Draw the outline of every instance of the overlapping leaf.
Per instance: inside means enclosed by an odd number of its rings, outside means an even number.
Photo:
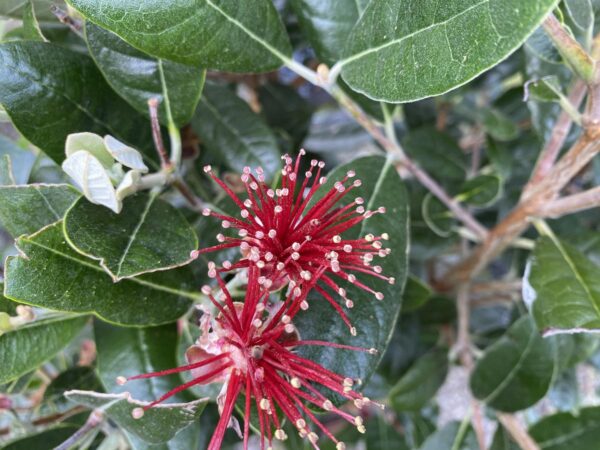
[[[114,283],[98,264],[74,251],[66,242],[62,230],[62,222],[57,222],[32,235],[19,237],[16,242],[22,256],[8,257],[5,270],[5,295],[13,300],[54,310],[88,313],[93,313],[105,320],[125,325],[141,326],[172,322],[185,313],[190,305],[190,300],[199,298],[191,287],[191,274],[187,268],[183,268],[151,274]]]

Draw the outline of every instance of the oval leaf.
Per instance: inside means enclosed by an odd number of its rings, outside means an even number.
[[[487,206],[492,204],[502,196],[503,187],[501,178],[496,175],[480,175],[466,181],[461,188],[461,192],[457,197],[457,201],[465,202],[475,206],[482,207]]]
[[[87,21],[85,28],[85,34],[90,52],[98,67],[114,90],[139,112],[148,115],[148,100],[152,98],[163,100],[163,87],[161,81],[161,70],[164,76],[174,123],[179,126],[183,126],[191,119],[201,95],[204,82],[205,70],[196,67],[154,58],[132,47],[113,33]],[[167,114],[162,100],[160,106],[159,118],[164,125],[168,125]]]
[[[55,310],[88,313],[93,313],[105,320],[125,325],[154,325],[174,321],[186,312],[190,305],[190,299],[199,300],[200,295],[191,290],[191,274],[187,268],[146,275],[114,283],[97,263],[77,253],[66,243],[62,230],[63,222],[57,222],[30,236],[23,236],[16,240],[16,244],[22,256],[8,258],[5,271],[5,295],[14,301]]]
[[[563,242],[543,236],[536,244],[524,277],[523,297],[539,329],[546,334],[582,332],[600,332],[600,283],[598,275],[600,268],[575,248]]]
[[[158,199],[157,195],[138,194],[125,200],[123,213],[115,214],[105,208],[94,205],[83,199],[75,203],[65,216],[64,231],[70,245],[77,251],[91,258],[99,260],[101,265],[110,275],[114,281],[137,276],[144,273],[170,269],[190,262],[190,253],[198,247],[198,241],[194,232],[180,212],[163,200]]]
[[[86,323],[87,317],[75,317],[50,320],[42,320],[6,333],[0,336],[0,365],[2,369],[0,373],[0,384],[13,380],[26,373],[36,368],[56,354],[77,336]]]
[[[366,209],[374,209],[380,206],[386,206],[386,214],[378,214],[364,221],[362,227],[351,231],[355,236],[369,234],[380,235],[385,232],[389,234],[388,247],[392,250],[391,255],[379,261],[384,274],[395,278],[395,284],[391,285],[384,281],[371,277],[368,281],[371,288],[384,294],[384,299],[380,301],[375,300],[373,295],[353,286],[348,286],[348,296],[355,300],[353,308],[346,311],[352,324],[356,327],[358,335],[353,338],[337,314],[333,314],[331,305],[321,298],[312,301],[310,308],[295,318],[296,325],[303,339],[315,339],[376,349],[380,352],[376,357],[365,353],[324,347],[302,348],[305,356],[337,373],[350,377],[362,379],[366,383],[376,368],[391,338],[402,303],[402,293],[407,274],[408,236],[408,199],[403,183],[393,165],[383,157],[372,156],[355,160],[348,164],[338,167],[328,174],[328,181],[320,191],[325,192],[335,181],[343,178],[348,170],[355,170],[357,178],[362,181],[362,186],[353,189],[354,196],[364,197]]]
[[[555,354],[552,341],[546,340],[539,335],[534,323],[529,316],[524,316],[512,325],[503,337],[487,348],[482,358],[478,362],[471,376],[470,387],[475,397],[485,402],[490,406],[501,411],[512,412],[521,410],[533,405],[545,395],[549,388],[554,375],[555,367]]]
[[[91,21],[115,33],[134,47],[154,56],[192,65],[201,65],[213,69],[237,72],[258,72],[276,69],[282,64],[282,58],[291,53],[290,44],[283,25],[271,0],[255,0],[251,2],[240,2],[236,0],[214,0],[186,1],[170,0],[158,2],[147,0],[128,0],[117,2],[110,0],[68,0],[70,4]]]
[[[419,410],[426,405],[429,400],[434,396],[445,380],[448,370],[448,359],[447,352],[440,349],[436,349],[426,354],[417,360],[402,377],[389,393],[389,397],[393,406],[396,411],[414,411]]]
[[[524,2],[520,0],[469,0],[458,2],[415,2],[411,0],[381,0],[371,2],[354,29],[346,46],[342,66],[342,76],[352,88],[374,99],[395,102],[407,102],[444,93],[467,82],[505,58],[518,48],[535,29],[556,4],[558,0],[541,0]]]
[[[565,413],[560,413],[545,417],[530,428],[529,433],[540,446],[543,450],[596,450],[600,441],[600,407],[591,407],[581,409],[577,414]]]
[[[198,109],[192,121],[192,126],[201,138],[203,144],[213,158],[240,172],[246,166],[262,166],[268,178],[272,178],[275,173],[280,167],[280,153],[274,135],[261,118],[250,109],[248,105],[229,88],[213,84],[207,83]]]
[[[19,41],[0,44],[0,100],[14,124],[25,137],[59,164],[65,159],[64,144],[68,135],[75,132],[88,131],[103,135],[110,134],[141,149],[152,149],[150,128],[141,116],[111,90],[90,58],[62,47],[47,43]]]

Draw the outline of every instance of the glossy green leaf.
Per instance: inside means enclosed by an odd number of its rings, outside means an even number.
[[[557,0],[540,0],[533,2],[524,2],[520,0],[465,0],[458,2],[444,2],[413,0],[383,0],[370,3],[353,31],[345,48],[342,63],[342,76],[352,88],[375,99],[393,102],[407,102],[430,96],[439,95],[467,82],[505,58],[520,46],[556,4]]]
[[[578,414],[566,413],[559,413],[545,417],[535,424],[529,430],[530,434],[543,450],[596,450],[600,441],[600,407],[591,407],[581,409]]]
[[[51,358],[77,336],[87,322],[87,316],[35,321],[31,324],[0,335],[0,366],[2,370],[0,374],[0,384],[13,380],[37,367],[47,360]]]
[[[272,178],[280,166],[280,154],[275,137],[259,115],[254,113],[247,104],[234,93],[231,89],[211,83],[207,83],[198,109],[192,121],[192,126],[198,134],[212,159],[220,161],[236,171],[241,172],[245,166],[262,166],[268,178]]]
[[[436,349],[419,358],[400,379],[392,389],[389,394],[390,401],[396,411],[414,411],[419,410],[426,405],[429,400],[434,396],[445,380],[448,370],[448,357],[447,352],[440,349]]]
[[[532,319],[528,316],[524,316],[514,323],[503,336],[486,350],[482,358],[478,360],[477,364],[471,376],[470,386],[475,397],[483,401],[493,408],[503,411],[510,412],[518,411],[533,405],[545,395],[553,378],[555,370],[555,354],[552,341],[542,338],[539,334]]]
[[[299,20],[302,27],[317,55],[321,61],[331,66],[341,58],[343,49],[353,28],[368,4],[368,0],[292,0],[291,4]]]
[[[152,148],[149,124],[126,103],[112,91],[90,58],[53,44],[29,41],[0,43],[0,100],[14,124],[25,137],[59,164],[65,158],[64,147],[66,138],[70,133],[86,131],[112,135],[140,149]]]
[[[176,353],[177,349],[177,327],[173,324],[141,328],[128,328],[115,326],[99,321],[95,321],[94,326],[95,341],[97,345],[97,359],[98,373],[103,385],[109,393],[120,393],[129,392],[134,399],[146,401],[155,400],[170,390],[180,385],[182,381],[178,374],[132,381],[124,385],[117,385],[116,377],[123,376],[127,377],[146,373],[169,369],[177,367]],[[184,392],[175,395],[170,401],[180,403],[188,401],[192,398]]]
[[[409,448],[402,433],[395,429],[393,424],[387,422],[382,415],[375,415],[365,422],[366,432],[364,439],[367,449],[390,450],[409,450]]]
[[[207,401],[199,400],[187,403],[160,404],[146,411],[142,418],[136,420],[132,416],[132,411],[136,408],[146,406],[149,402],[142,402],[132,399],[128,393],[116,394],[104,394],[91,391],[71,390],[64,395],[73,402],[93,409],[103,407],[106,415],[118,425],[132,433],[146,442],[156,444],[166,442],[173,438],[179,431],[195,422],[201,414]]]
[[[600,279],[598,275],[600,268],[575,248],[563,242],[543,236],[537,243],[526,271],[524,280],[523,297],[539,329],[548,334],[566,332],[581,332],[600,331]]]
[[[474,431],[469,424],[455,422],[451,422],[446,425],[429,436],[420,448],[420,450],[468,450],[480,450]]]
[[[420,279],[412,275],[408,276],[403,296],[402,312],[405,313],[413,311],[424,305],[431,297],[433,293],[432,289]]]
[[[141,326],[172,322],[186,312],[190,305],[190,299],[198,300],[199,296],[191,287],[191,274],[187,268],[151,274],[114,283],[98,264],[74,251],[67,243],[62,232],[62,222],[57,222],[32,235],[19,237],[16,243],[22,256],[9,257],[6,264],[5,281],[5,295],[16,301],[53,310],[93,313],[105,320],[125,325]]]
[[[85,27],[85,33],[90,53],[102,73],[114,90],[138,111],[146,115],[148,114],[148,99],[155,98],[160,100],[159,118],[164,125],[168,125],[161,80],[163,75],[175,125],[182,126],[190,121],[200,97],[204,82],[205,70],[198,67],[190,66],[166,60],[154,58],[142,52],[131,46],[114,34],[88,21]]]
[[[50,224],[62,219],[66,211],[81,196],[74,188],[66,184],[55,185],[33,184],[30,185],[0,186],[0,223],[15,238],[25,234],[31,234]]]
[[[92,204],[84,198],[77,201],[64,217],[64,231],[69,244],[78,252],[90,258],[99,260],[101,265],[115,281],[140,275],[144,273],[170,269],[190,263],[190,253],[198,247],[198,241],[194,231],[179,211],[155,195],[141,193],[125,199],[123,211],[118,215],[104,207]]]
[[[503,186],[501,178],[496,175],[480,175],[466,181],[461,188],[460,193],[457,197],[457,200],[479,207],[489,206],[499,199],[503,193]]]
[[[68,0],[70,4],[78,10],[89,20],[115,33],[134,47],[154,56],[192,65],[200,65],[213,69],[237,72],[260,72],[278,68],[282,63],[282,58],[291,53],[289,41],[278,14],[270,0],[257,0],[248,3],[235,0],[171,0],[158,2],[147,0],[122,0],[117,2],[110,0]]]
[[[550,77],[545,77],[539,80],[532,81],[526,85],[527,99],[545,102],[546,101],[558,101],[561,90],[557,76],[548,76]]]
[[[395,284],[391,285],[385,281],[369,277],[368,282],[370,287],[384,294],[384,300],[378,301],[370,294],[353,286],[347,286],[348,296],[354,300],[354,307],[347,311],[350,320],[357,330],[357,336],[353,337],[346,326],[328,303],[321,298],[315,299],[309,309],[296,317],[296,325],[303,339],[314,339],[379,349],[379,354],[375,356],[362,352],[357,352],[326,347],[302,348],[305,356],[344,376],[362,379],[366,383],[376,368],[391,338],[401,306],[403,289],[408,272],[407,267],[408,239],[408,199],[403,183],[392,164],[382,157],[373,156],[357,159],[330,172],[324,188],[332,187],[336,180],[343,178],[348,170],[355,170],[357,179],[362,180],[362,186],[353,189],[352,199],[356,196],[364,197],[366,209],[374,209],[380,206],[385,206],[386,214],[378,214],[364,221],[362,227],[356,227],[347,234],[351,237],[371,233],[378,235],[385,232],[389,234],[390,239],[387,246],[392,250],[391,254],[378,262],[387,276],[395,277]]]

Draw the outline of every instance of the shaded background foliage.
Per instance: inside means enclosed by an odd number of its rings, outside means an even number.
[[[330,424],[349,445],[396,449],[518,449],[510,422],[516,417],[541,449],[594,450],[600,441],[600,408],[597,396],[600,342],[594,333],[547,335],[549,331],[600,330],[600,245],[597,208],[548,221],[553,232],[529,230],[471,281],[469,319],[457,311],[457,291],[448,289],[443,275],[480,237],[423,184],[369,128],[380,126],[405,154],[484,227],[491,229],[517,204],[542,149],[552,137],[567,92],[581,74],[555,47],[539,25],[551,10],[583,48],[590,51],[600,20],[600,2],[595,0],[446,2],[436,11],[432,2],[330,0],[165,2],[8,0],[0,4],[0,241],[3,294],[0,301],[0,440],[5,448],[46,449],[60,444],[82,426],[98,399],[68,391],[122,392],[114,377],[174,367],[197,336],[197,312],[190,306],[203,300],[198,287],[207,282],[206,257],[190,262],[190,250],[214,244],[219,227],[174,189],[128,197],[120,217],[80,196],[61,169],[67,134],[84,131],[112,135],[141,151],[149,168],[158,169],[146,104],[157,97],[163,137],[169,142],[169,123],[182,131],[181,178],[202,202],[234,214],[235,208],[201,170],[210,163],[234,189],[240,187],[239,171],[246,165],[263,167],[270,182],[277,179],[283,153],[295,153],[301,146],[337,174],[353,167],[365,184],[364,195],[387,207],[390,219],[365,226],[392,234],[393,255],[384,267],[397,275],[399,283],[388,290],[384,304],[364,303],[350,315],[360,328],[354,340],[336,317],[324,321],[322,308],[313,308],[297,323],[303,335],[381,349],[381,363],[376,367],[368,358],[343,356],[330,349],[310,355],[328,367],[363,379],[366,394],[389,405],[387,411],[366,411],[366,435],[337,423]],[[214,403],[199,403],[191,416],[176,410],[138,422],[130,418],[130,405],[122,401],[107,410],[108,419],[79,444],[91,448],[205,448],[218,417]],[[152,400],[182,382],[178,375],[126,386],[136,400]],[[600,165],[593,159],[564,189],[572,195],[598,185]],[[182,393],[176,400],[186,402],[218,393],[205,386]],[[35,306],[34,323],[18,323],[17,304]],[[465,322],[473,363],[462,359]],[[308,446],[289,431],[288,449]],[[565,149],[580,136],[580,127],[571,127]],[[230,431],[225,446],[232,449],[238,439]],[[320,78],[339,75],[333,88]],[[232,257],[225,251],[213,257],[218,262]],[[365,112],[347,107],[351,100]]]

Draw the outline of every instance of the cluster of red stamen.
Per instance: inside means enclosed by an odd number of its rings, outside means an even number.
[[[314,340],[302,340],[293,324],[294,317],[300,311],[310,289],[315,283],[317,276],[301,291],[290,289],[284,301],[270,302],[268,288],[258,282],[261,276],[258,267],[250,265],[248,269],[248,283],[244,303],[234,302],[225,284],[219,275],[215,276],[220,288],[216,293],[207,285],[201,289],[216,309],[216,315],[205,312],[201,320],[202,335],[186,354],[189,364],[178,368],[126,378],[120,376],[117,381],[121,384],[131,380],[156,377],[191,370],[194,379],[168,392],[143,408],[136,408],[132,415],[137,418],[142,417],[145,410],[194,385],[225,382],[217,401],[221,416],[208,447],[209,450],[220,449],[226,429],[237,421],[231,416],[241,393],[246,394],[241,406],[244,411],[243,437],[244,449],[248,448],[250,420],[252,409],[256,409],[263,450],[266,441],[270,448],[273,438],[285,441],[287,437],[281,423],[286,419],[318,450],[318,431],[334,441],[338,450],[345,450],[345,444],[337,439],[317,417],[308,405],[327,411],[352,424],[361,432],[365,431],[361,416],[352,415],[334,405],[323,393],[324,388],[350,401],[359,409],[372,401],[353,390],[354,380],[341,376],[297,354],[295,350],[298,346],[317,345],[374,353],[376,349],[367,349]]]
[[[260,283],[268,289],[277,289],[289,283],[293,290],[316,278],[321,282],[310,284],[336,309],[353,334],[357,334],[343,309],[332,297],[331,291],[341,296],[347,308],[352,308],[355,302],[348,297],[346,289],[339,285],[339,280],[344,280],[372,294],[380,301],[385,296],[358,280],[356,274],[367,274],[394,283],[394,278],[383,276],[381,266],[371,264],[375,256],[384,257],[390,253],[390,249],[383,248],[382,241],[388,239],[387,232],[378,237],[371,234],[355,239],[345,239],[342,234],[375,214],[386,212],[382,206],[372,211],[365,208],[363,198],[356,197],[344,206],[338,206],[342,200],[361,184],[361,180],[353,180],[355,173],[350,171],[330,189],[325,192],[320,189],[327,179],[320,175],[325,163],[312,160],[303,180],[299,181],[300,161],[305,152],[301,150],[295,161],[285,154],[280,187],[273,189],[265,183],[265,177],[261,167],[252,173],[249,167],[245,167],[241,179],[248,197],[243,201],[227,184],[214,175],[210,166],[203,168],[240,208],[240,218],[232,217],[206,208],[202,214],[219,218],[224,229],[236,228],[238,237],[216,235],[220,244],[193,252],[193,256],[209,252],[236,247],[241,249],[242,257],[235,263],[226,260],[218,269],[213,262],[209,262],[209,276],[215,277],[217,272],[228,271],[255,266],[261,269]],[[306,301],[302,308],[309,307]]]

